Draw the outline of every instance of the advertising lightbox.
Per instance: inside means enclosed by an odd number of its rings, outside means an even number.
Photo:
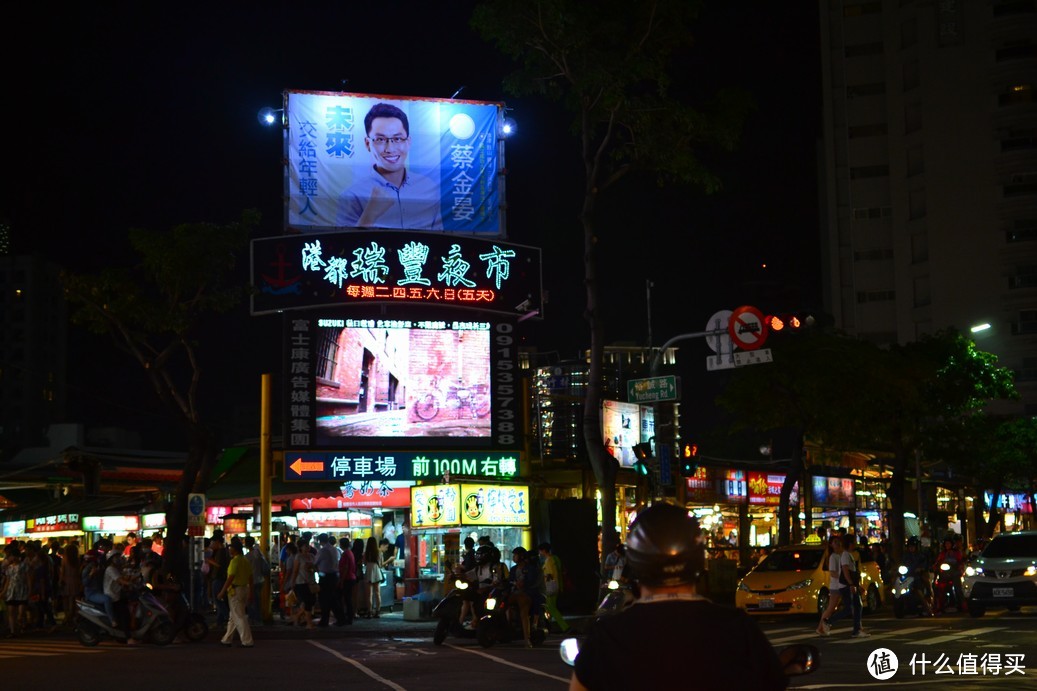
[[[649,441],[654,435],[654,412],[651,406],[646,406],[628,402],[603,400],[601,410],[601,427],[606,450],[618,461],[621,467],[632,467],[637,461],[633,448],[637,444]]]
[[[412,528],[425,528],[455,526],[460,525],[461,511],[460,495],[459,486],[455,484],[429,485],[411,488],[411,514],[410,519]]]
[[[317,307],[361,307],[369,305],[393,305],[406,308],[446,307],[542,318],[541,252],[538,248],[475,237],[395,231],[358,231],[260,238],[252,241],[251,273],[253,289],[251,310],[254,315]]]
[[[526,526],[530,525],[529,506],[529,487],[486,484],[462,484],[460,493],[462,510],[462,525],[493,526]]]
[[[384,228],[492,236],[503,235],[503,141],[500,136],[504,104],[452,99],[434,99],[334,92],[286,91],[284,102],[286,180],[288,201],[286,210],[288,230],[303,232],[353,228]]]
[[[286,447],[297,449],[369,450],[373,448],[407,450],[516,450],[521,448],[520,399],[516,365],[517,351],[510,323],[429,319],[347,318],[330,313],[294,317],[286,321]]]

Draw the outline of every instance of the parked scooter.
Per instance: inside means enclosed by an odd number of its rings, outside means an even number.
[[[919,589],[923,586],[918,584],[916,574],[909,572],[907,566],[901,564],[898,568],[898,576],[892,585],[893,603],[893,608],[896,618],[902,618],[908,614],[922,614],[925,610],[925,605]]]
[[[459,620],[461,610],[467,591],[473,586],[463,579],[459,578],[454,581],[454,588],[432,609],[432,616],[439,619],[434,632],[433,639],[434,645],[441,645],[448,635],[460,638],[471,638],[475,636],[475,631],[464,627]],[[473,617],[477,616],[476,612],[481,609],[482,603],[477,601],[473,605]]]
[[[164,646],[173,641],[176,631],[168,611],[155,594],[151,585],[147,584],[139,593],[136,617],[138,626],[130,635],[133,639],[147,641]],[[104,607],[84,600],[76,600],[78,615],[75,629],[81,644],[88,647],[96,646],[105,637],[120,641],[126,641],[127,637],[122,628],[111,624]]]
[[[479,619],[476,632],[478,643],[486,649],[498,642],[506,643],[518,640],[522,642],[524,635],[519,609],[516,605],[509,605],[509,589],[502,587],[492,589],[485,601],[485,614]],[[530,621],[530,643],[534,646],[542,645],[547,636],[547,631],[539,615],[540,607],[534,606],[529,613]],[[507,616],[511,610],[511,619]]]

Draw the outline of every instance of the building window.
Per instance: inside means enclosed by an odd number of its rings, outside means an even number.
[[[921,218],[926,215],[926,196],[924,190],[913,190],[908,193],[909,211],[908,216],[909,220]]]
[[[846,97],[851,98],[875,95],[881,95],[885,93],[885,82],[878,82],[876,83],[860,84],[847,86],[846,91]]]
[[[858,291],[856,294],[858,303],[861,304],[875,302],[890,302],[895,301],[896,297],[895,291],[890,290],[884,291]]]
[[[921,146],[908,148],[906,152],[907,174],[911,176],[920,174],[924,172],[924,164],[923,151]]]
[[[329,381],[334,381],[337,367],[338,343],[338,337],[341,332],[333,329],[321,329],[321,339],[318,347],[317,360],[318,358],[317,369],[318,376]]]
[[[921,110],[918,104],[909,104],[905,104],[905,134],[911,133],[920,129],[922,125]]]
[[[874,165],[872,166],[850,167],[850,179],[853,180],[887,176],[889,176],[889,165]]]
[[[876,249],[854,251],[854,261],[874,261],[891,260],[893,257],[893,250],[890,248],[874,248]]]
[[[914,46],[917,42],[917,20],[913,17],[901,24],[901,49],[905,49]]]
[[[871,220],[888,219],[892,217],[892,211],[891,207],[861,207],[852,209],[852,218],[856,221]]]
[[[844,54],[846,58],[857,57],[882,54],[884,50],[883,42],[873,42],[864,44],[847,45],[844,50]]]
[[[927,261],[929,257],[928,252],[928,242],[926,233],[918,233],[911,236],[911,259],[913,264],[921,263]]]
[[[909,62],[902,65],[903,91],[906,92],[919,87],[920,83],[918,62]]]
[[[1012,175],[1008,183],[1003,186],[1003,197],[1010,197],[1037,194],[1037,172],[1028,172]]]
[[[1033,288],[1037,287],[1037,265],[1021,265],[1016,267],[1016,271],[1015,275],[1010,277],[1009,282],[1009,287],[1013,289],[1024,288]]]
[[[875,124],[852,126],[848,127],[847,134],[849,139],[875,136],[883,136],[887,134],[887,127],[886,123],[875,123]]]
[[[998,48],[995,54],[996,62],[1002,62],[1016,60],[1037,58],[1037,45],[1028,40],[1023,40],[1004,44]]]
[[[1002,135],[1001,142],[1001,151],[1006,152],[1020,150],[1029,150],[1037,148],[1037,128],[1010,128]]]
[[[1020,367],[1016,372],[1016,381],[1037,381],[1037,358],[1031,358],[1024,358]]]
[[[1037,219],[1017,219],[1010,230],[1006,231],[1006,242],[1010,243],[1019,242],[1031,242],[1037,240]]]
[[[931,296],[930,281],[928,277],[923,277],[913,280],[914,302],[914,307],[923,307],[931,304]]]
[[[999,97],[998,102],[1000,106],[1004,106],[1034,102],[1037,98],[1033,84],[1017,84],[1011,86],[1003,93]]]
[[[998,17],[1037,12],[1037,0],[995,0],[993,7],[993,16]]]
[[[1019,311],[1018,318],[1018,333],[1027,334],[1032,334],[1037,333],[1037,309],[1026,309]]]

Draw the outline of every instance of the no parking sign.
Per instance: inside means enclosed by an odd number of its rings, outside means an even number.
[[[734,344],[739,348],[749,351],[758,349],[765,343],[767,336],[767,329],[763,314],[756,308],[752,306],[741,306],[733,311],[728,326],[728,332]]]

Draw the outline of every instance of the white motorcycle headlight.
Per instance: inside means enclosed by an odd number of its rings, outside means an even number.
[[[619,584],[617,580],[613,579],[608,582],[607,588],[610,590],[615,590],[619,588]]]
[[[902,575],[906,575],[908,572],[908,570],[906,566],[901,565],[898,569],[898,573]]]
[[[496,602],[497,604],[496,598],[486,598],[485,604],[487,610],[492,610],[496,608]]]
[[[467,589],[469,585],[468,582],[460,579],[455,581],[455,587],[460,590]]]
[[[1037,575],[1037,565],[1029,565],[1024,572],[1024,576],[1028,577],[1032,577]]]
[[[940,569],[942,571],[949,571],[950,569],[950,565],[946,563],[942,563],[944,564],[941,564]]]

